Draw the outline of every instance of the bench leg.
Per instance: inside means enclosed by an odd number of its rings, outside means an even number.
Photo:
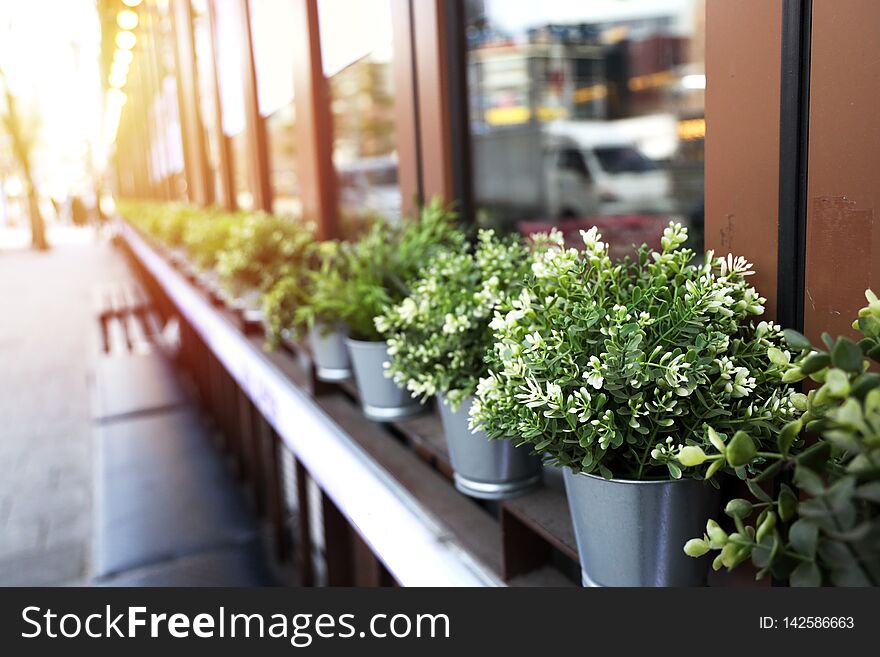
[[[312,557],[311,522],[311,516],[308,495],[308,472],[298,459],[294,459],[295,466],[298,519],[298,539],[296,543],[296,559],[302,586],[314,586],[315,581]]]
[[[264,448],[263,452],[266,457],[266,483],[268,495],[268,509],[273,532],[276,555],[280,562],[290,559],[290,539],[287,520],[287,515],[281,470],[280,450],[283,449],[280,438],[271,427],[265,425],[267,430],[262,432]]]

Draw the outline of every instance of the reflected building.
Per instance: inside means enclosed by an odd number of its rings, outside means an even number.
[[[480,223],[513,230],[564,224],[574,235],[582,224],[606,223],[613,232],[618,224],[605,220],[618,216],[645,225],[646,235],[656,236],[669,217],[684,218],[699,232],[702,219],[702,160],[704,64],[704,0],[673,0],[641,4],[642,15],[601,3],[587,7],[547,0],[521,3],[517,8],[490,0],[475,0],[467,3],[467,68],[475,199]]]

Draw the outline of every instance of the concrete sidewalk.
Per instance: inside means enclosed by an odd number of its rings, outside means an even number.
[[[91,239],[88,229],[63,229],[49,234],[55,245],[47,254],[20,248],[3,248],[4,241],[0,235],[0,585],[53,585],[85,583],[89,580],[92,500],[92,431],[89,381],[98,348],[98,328],[92,297],[95,286],[130,277],[123,259],[108,244]]]

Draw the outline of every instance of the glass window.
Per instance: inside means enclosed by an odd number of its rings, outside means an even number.
[[[297,172],[297,155],[295,129],[294,82],[294,62],[295,52],[290,35],[290,26],[296,18],[294,0],[251,0],[250,5],[251,28],[253,39],[259,110],[265,120],[273,191],[273,211],[277,214],[283,214],[300,217],[302,213],[299,183]]]
[[[154,183],[166,182],[173,198],[184,199],[187,193],[184,166],[183,146],[175,74],[174,46],[171,21],[166,8],[158,7],[149,17],[151,30],[149,32],[155,57],[155,71],[158,77],[158,88],[149,108],[151,125],[154,127],[151,148],[151,158]]]
[[[689,224],[694,243],[702,244],[703,205],[704,73],[704,28],[705,0],[596,0],[581,3],[568,0],[466,0],[467,68],[476,219],[479,224],[526,233],[558,226],[575,245],[583,228],[597,224],[618,255],[628,251],[633,243],[659,244],[659,236],[670,217]]]
[[[211,172],[215,198],[219,201],[223,193],[223,183],[220,162],[220,146],[217,131],[217,116],[212,37],[207,5],[208,0],[192,0],[193,26],[198,84],[200,118],[205,136],[206,155]]]
[[[401,209],[401,193],[399,187],[394,115],[394,95],[392,65],[392,25],[390,0],[318,0],[323,71],[329,80],[334,133],[333,157],[338,176],[340,217],[344,232],[354,231],[361,220],[369,216],[378,216],[390,221],[399,221]]]
[[[254,198],[250,188],[250,163],[248,157],[244,97],[243,40],[241,30],[242,11],[240,11],[239,0],[215,0],[216,35],[217,45],[217,72],[222,111],[222,123],[223,133],[231,140],[231,149],[233,176],[235,183],[235,196],[238,206],[244,210],[252,210],[254,206]]]

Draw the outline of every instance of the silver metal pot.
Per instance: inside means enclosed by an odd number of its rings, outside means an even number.
[[[584,586],[700,586],[705,584],[709,562],[709,557],[695,559],[684,554],[683,547],[688,539],[702,536],[707,518],[713,517],[718,505],[717,490],[705,482],[689,479],[657,481],[606,480],[598,476],[575,473],[565,467],[565,485],[582,567],[582,578]]]
[[[244,323],[252,325],[262,325],[264,321],[264,315],[262,307],[262,293],[256,289],[251,289],[236,297],[233,303],[233,307],[241,316]]]
[[[363,412],[368,419],[381,422],[393,421],[419,413],[423,408],[419,401],[412,398],[409,392],[396,384],[392,379],[385,377],[384,364],[389,360],[387,343],[363,341],[346,338]]]
[[[532,455],[527,447],[517,448],[511,440],[490,440],[483,431],[472,433],[468,426],[468,415],[473,399],[469,397],[464,400],[458,410],[454,412],[441,396],[439,405],[441,418],[454,472],[455,487],[464,494],[476,498],[497,500],[515,497],[537,486],[541,481],[542,466],[540,457]]]
[[[342,326],[330,328],[320,323],[316,323],[309,331],[309,337],[315,368],[316,377],[320,380],[328,382],[342,381],[350,378],[352,374],[350,356],[345,342],[346,332]]]

